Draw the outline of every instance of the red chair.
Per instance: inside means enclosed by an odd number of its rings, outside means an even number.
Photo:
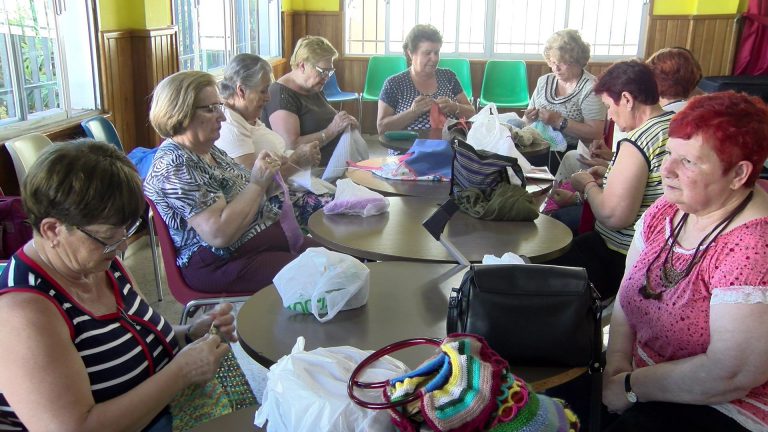
[[[180,323],[185,324],[188,319],[200,306],[215,305],[219,303],[225,298],[230,301],[237,302],[245,302],[251,296],[237,296],[224,293],[209,293],[196,291],[189,287],[176,264],[177,253],[166,223],[160,215],[153,201],[145,196],[149,208],[150,232],[150,240],[153,251],[153,258],[156,264],[156,239],[159,239],[163,265],[165,269],[169,290],[175,299],[184,306]],[[159,273],[155,264],[156,277],[159,281]]]

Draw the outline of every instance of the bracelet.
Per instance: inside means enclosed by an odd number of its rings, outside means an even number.
[[[583,202],[581,194],[578,192],[574,192],[575,197],[576,201],[576,205],[581,205]]]
[[[586,203],[588,200],[588,194],[587,189],[588,191],[588,186],[593,183],[599,188],[600,187],[597,181],[593,180],[588,182],[587,182],[584,187],[584,193],[583,191],[584,196],[583,199]]]
[[[457,101],[456,104],[456,109],[454,115],[455,117],[459,117],[458,116],[460,112],[460,105]]]
[[[559,126],[557,130],[561,132],[565,130],[567,128],[568,122],[568,118],[567,118],[563,116],[561,122],[560,120]]]
[[[321,144],[324,144],[326,141],[326,133],[323,131],[320,132],[321,136]]]

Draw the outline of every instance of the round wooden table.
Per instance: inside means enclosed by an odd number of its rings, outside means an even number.
[[[308,223],[308,229],[313,238],[328,248],[362,258],[375,261],[394,261],[398,260],[452,263],[456,261],[443,246],[430,235],[421,223],[433,213],[445,200],[416,197],[389,197],[390,207],[388,213],[367,217],[344,215],[327,215],[320,210],[311,216]],[[534,263],[546,262],[561,255],[568,249],[572,240],[572,233],[566,225],[541,213],[534,222],[509,222],[480,220],[458,211],[448,223],[443,233],[470,262],[481,262],[485,253],[500,256],[509,251],[526,256]]]
[[[386,148],[402,153],[407,152],[413,145],[415,139],[394,140],[388,138],[383,134],[378,135],[379,141]],[[516,146],[519,152],[526,157],[538,156],[549,152],[550,148],[548,143],[541,142],[528,146]],[[423,130],[412,131],[418,133],[418,139],[434,139],[438,140],[443,139],[441,129],[427,129]]]
[[[389,179],[379,176],[368,170],[357,168],[348,168],[345,175],[357,184],[363,186],[387,196],[409,196],[447,199],[450,189],[450,181],[418,181]],[[552,181],[527,179],[527,191],[535,196],[545,195],[552,187]],[[390,156],[367,159],[356,164],[373,167],[379,167],[389,158],[395,158],[399,156]]]
[[[328,322],[321,323],[312,315],[302,315],[284,308],[277,290],[271,285],[255,293],[241,308],[237,317],[237,330],[241,345],[246,352],[259,363],[268,367],[285,355],[289,354],[299,335],[305,338],[307,351],[320,347],[351,346],[366,350],[374,350],[403,339],[418,337],[442,338],[446,336],[446,317],[451,288],[459,286],[467,266],[405,262],[377,262],[365,264],[370,268],[370,290],[367,304],[359,308],[340,312]],[[585,372],[587,368],[572,368],[517,366],[512,365],[512,372],[521,376],[539,392],[573,379]],[[434,347],[399,351],[394,356],[413,369],[434,352]]]

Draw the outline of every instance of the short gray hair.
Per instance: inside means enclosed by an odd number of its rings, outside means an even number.
[[[238,85],[241,85],[247,89],[251,90],[258,86],[264,77],[272,77],[272,68],[268,61],[256,55],[248,53],[241,53],[232,58],[224,70],[224,74],[222,79],[218,84],[219,93],[222,99],[228,100],[234,97]]]

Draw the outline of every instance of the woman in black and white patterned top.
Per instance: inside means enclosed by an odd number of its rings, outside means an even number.
[[[171,419],[168,405],[177,393],[193,384],[204,384],[212,378],[229,347],[220,340],[235,340],[231,303],[223,304],[188,326],[173,326],[145,302],[117,256],[127,249],[126,240],[138,228],[145,205],[140,178],[129,160],[113,146],[88,140],[54,144],[32,166],[22,185],[22,198],[34,231],[33,239],[13,255],[0,278],[0,430],[62,430],[85,431],[129,430],[170,431]],[[219,336],[207,335],[213,322],[219,329]]]
[[[403,45],[404,52],[411,65],[409,69],[386,80],[379,98],[377,124],[379,135],[387,131],[409,129],[430,129],[429,111],[435,103],[446,117],[457,119],[463,117],[468,118],[476,113],[455,74],[450,70],[437,67],[440,57],[440,51],[442,44],[442,37],[437,29],[430,25],[418,24],[409,32]]]

